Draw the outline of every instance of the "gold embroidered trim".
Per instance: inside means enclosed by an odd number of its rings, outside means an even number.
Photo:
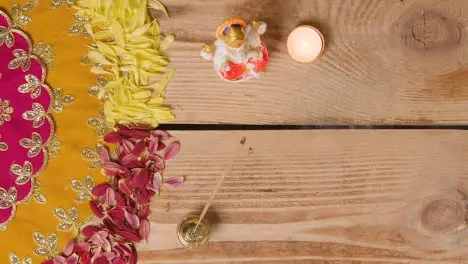
[[[17,255],[12,252],[10,252],[9,255],[9,260],[10,264],[32,264],[32,259],[29,257],[25,257],[21,262],[21,260]]]
[[[14,110],[9,104],[9,100],[4,100],[0,99],[0,127],[6,121],[11,121],[11,114],[12,114]]]
[[[17,197],[17,191],[15,187],[10,187],[8,191],[0,187],[0,209],[7,209],[15,206],[15,204]]]
[[[15,182],[16,184],[21,185],[25,184],[26,183],[30,180],[31,180],[33,172],[33,168],[32,164],[28,161],[25,161],[23,165],[24,166],[21,166],[17,164],[12,164],[10,167],[10,172],[15,175],[17,176]]]
[[[92,128],[92,129],[96,130],[97,135],[101,137],[105,136],[113,127],[113,125],[109,122],[107,120],[104,115],[104,113],[101,109],[99,116],[95,116],[88,118],[86,122],[88,127]]]
[[[34,179],[33,184],[33,198],[35,202],[41,204],[45,204],[47,201],[45,195],[41,192],[40,188],[41,186],[38,180]]]
[[[109,83],[109,79],[107,77],[103,76],[98,76],[96,79],[96,84],[89,87],[88,90],[88,95],[102,98],[101,100],[102,101],[103,101],[108,98],[103,98],[104,96],[99,96],[103,88]]]
[[[70,8],[71,7],[74,5],[74,0],[52,0],[50,4],[52,7],[56,8],[61,6],[65,6],[65,5]]]
[[[47,44],[40,42],[38,43],[33,45],[33,48],[31,53],[39,58],[46,66],[46,67],[50,69],[52,67],[56,57],[51,46]]]
[[[15,27],[21,28],[23,26],[28,24],[32,21],[30,17],[26,15],[32,10],[32,9],[35,5],[35,1],[33,0],[29,0],[22,6],[19,4],[14,4],[12,7],[12,15],[14,26]]]
[[[75,21],[72,23],[68,29],[68,33],[71,35],[77,35],[81,34],[85,36],[85,37],[89,36],[88,30],[86,29],[85,24],[89,22],[91,20],[90,19],[86,17],[82,17],[75,13],[73,16],[73,17]]]
[[[48,88],[46,85],[35,76],[30,74],[26,74],[25,79],[26,83],[19,86],[18,88],[18,92],[23,93],[23,94],[30,93],[31,99],[35,99],[39,97],[41,93],[41,87],[43,87],[43,86]]]
[[[56,227],[58,231],[65,232],[73,231],[74,236],[77,236],[79,232],[80,227],[83,223],[79,221],[79,215],[78,211],[75,207],[71,207],[68,211],[68,213],[65,209],[61,208],[55,208],[54,211],[54,215],[59,221],[59,222]]]
[[[43,148],[42,139],[42,138],[39,133],[33,131],[31,139],[27,138],[25,138],[21,139],[19,143],[23,147],[28,149],[28,157],[32,158],[33,157],[37,156]]]
[[[21,49],[16,49],[12,51],[15,58],[11,61],[9,62],[8,67],[10,69],[16,69],[20,67],[21,67],[22,71],[26,72],[30,69],[31,65],[31,54],[30,54],[25,51]]]
[[[7,143],[3,142],[0,142],[0,151],[4,151],[3,152],[8,150],[8,146]],[[0,137],[1,139],[1,134]]]
[[[57,234],[53,233],[52,233],[47,236],[46,236],[39,232],[34,232],[33,235],[33,240],[37,246],[37,247],[34,252],[36,255],[46,257],[50,259],[54,258],[54,257],[60,253],[60,251],[56,249],[57,244],[58,240]]]
[[[14,38],[13,31],[12,33],[10,26],[9,28],[3,27],[5,26],[0,26],[0,46],[4,44],[5,43],[9,49],[10,48],[14,45]]]
[[[49,154],[50,159],[51,158],[54,158],[58,156],[59,155],[59,151],[61,147],[62,143],[63,142],[59,141],[57,137],[55,135],[50,142],[45,146]]]
[[[75,101],[74,97],[71,95],[63,95],[63,91],[61,88],[57,88],[52,90],[53,96],[52,108],[53,108],[55,112],[59,113],[63,111],[63,109],[64,105],[71,104]]]
[[[78,193],[76,197],[75,196],[75,201],[80,202],[86,202],[92,199],[93,198],[92,191],[92,190],[95,186],[95,182],[92,176],[90,175],[86,175],[83,181],[77,180],[75,179],[71,180],[69,184],[71,188],[74,192]]]
[[[89,162],[89,169],[96,169],[101,168],[100,155],[99,156],[100,148],[104,147],[101,144],[97,143],[94,150],[90,148],[86,148],[81,151],[81,154],[82,158]]]
[[[32,106],[32,110],[27,111],[22,114],[23,119],[30,121],[33,121],[33,128],[37,128],[43,125],[47,115],[44,109],[41,104],[37,103],[33,103]]]

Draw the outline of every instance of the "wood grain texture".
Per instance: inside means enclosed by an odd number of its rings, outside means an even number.
[[[446,264],[468,263],[468,231],[465,224],[466,214],[465,202],[468,191],[468,131],[387,131],[339,130],[335,131],[230,131],[178,132],[173,134],[182,141],[182,149],[178,156],[168,164],[166,176],[186,176],[186,182],[179,188],[163,188],[161,196],[152,201],[151,234],[148,243],[140,245],[140,262],[149,264],[164,263],[325,263],[339,264],[416,263]],[[202,210],[242,135],[247,136],[247,142],[239,157],[234,162],[233,170],[226,178],[206,217],[215,225],[208,248],[196,250],[181,249],[176,240],[176,226],[185,214]]]
[[[468,124],[468,71],[466,27],[468,20],[468,0],[300,0],[204,0],[200,1],[184,0],[164,0],[172,17],[161,19],[162,29],[168,33],[175,33],[177,42],[169,54],[177,71],[168,89],[166,102],[174,107],[178,123],[243,124],[416,124]],[[239,84],[232,84],[222,81],[212,69],[212,64],[201,59],[198,53],[204,43],[213,41],[217,25],[227,18],[238,16],[248,20],[257,19],[266,21],[270,26],[264,38],[271,55],[271,63],[261,79]],[[315,64],[301,65],[290,60],[285,45],[289,31],[301,24],[309,24],[318,27],[324,34],[327,44],[325,53]]]

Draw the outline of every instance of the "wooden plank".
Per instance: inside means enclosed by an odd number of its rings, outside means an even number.
[[[166,176],[186,176],[186,182],[179,188],[163,188],[161,196],[152,201],[151,235],[147,244],[140,245],[140,263],[321,263],[346,264],[357,263],[426,263],[439,264],[468,262],[468,231],[465,226],[466,208],[463,202],[468,191],[468,131],[379,130],[335,131],[225,131],[179,132],[173,134],[182,141],[181,153],[168,163]],[[243,135],[247,136],[247,142],[220,190],[208,215],[215,228],[207,248],[198,250],[183,250],[176,240],[176,225],[186,213],[201,211],[225,166]]]
[[[167,91],[167,103],[175,108],[178,123],[243,124],[433,124],[468,124],[468,68],[467,57],[468,41],[464,33],[468,18],[468,1],[462,0],[441,1],[437,0],[290,0],[286,1],[270,0],[164,0],[171,15],[170,19],[161,19],[163,31],[176,34],[177,42],[169,54],[177,71]],[[259,19],[268,22],[269,27],[264,39],[271,54],[271,62],[262,79],[239,84],[226,83],[219,78],[212,69],[212,64],[201,59],[198,53],[203,43],[213,41],[217,25],[225,19],[238,16],[248,20]],[[325,53],[317,63],[306,65],[296,64],[288,58],[285,45],[288,33],[299,24],[310,24],[319,27],[326,37],[327,47]]]

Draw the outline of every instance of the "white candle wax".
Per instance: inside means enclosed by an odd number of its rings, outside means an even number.
[[[303,63],[310,63],[314,61],[322,54],[324,47],[324,40],[322,34],[318,30],[313,27],[309,26],[301,26],[294,29],[290,34],[288,38],[287,44],[288,52],[292,59],[298,62]]]

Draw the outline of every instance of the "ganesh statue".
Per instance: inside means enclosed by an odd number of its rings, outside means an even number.
[[[267,24],[263,22],[254,21],[248,24],[242,19],[236,18],[225,20],[219,27],[216,33],[217,39],[213,44],[205,44],[200,54],[203,58],[209,61],[213,61],[215,71],[223,79],[230,82],[240,82],[254,77],[258,78],[261,72],[267,64],[269,59],[267,48],[260,38],[266,31]]]

